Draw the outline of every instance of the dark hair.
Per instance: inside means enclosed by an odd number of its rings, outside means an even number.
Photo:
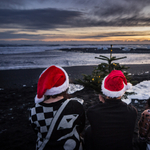
[[[150,97],[147,101],[145,109],[150,109]]]
[[[55,95],[46,95],[44,100],[46,100],[50,98],[55,98],[59,96],[62,96],[67,99],[68,97],[69,99],[69,94],[67,93],[68,89],[67,90],[59,94]]]

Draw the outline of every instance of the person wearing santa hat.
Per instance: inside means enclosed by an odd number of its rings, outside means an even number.
[[[99,97],[99,103],[89,108],[87,112],[87,117],[89,121],[90,125],[90,127],[86,130],[85,139],[85,146],[87,150],[91,149],[98,150],[132,150],[132,139],[134,131],[135,124],[137,116],[137,110],[132,105],[128,105],[122,101],[121,102],[121,97],[123,96],[126,91],[132,87],[132,83],[127,83],[127,81],[122,71],[118,70],[112,70],[111,73],[104,78],[101,86],[102,92],[105,96],[105,98],[103,98],[100,94]]]
[[[82,150],[82,147],[80,134],[83,130],[85,125],[85,114],[84,109],[82,104],[76,100],[68,99],[67,98],[67,91],[69,87],[69,79],[68,75],[64,69],[58,66],[53,65],[48,68],[42,72],[39,78],[37,86],[37,94],[35,97],[35,105],[30,111],[30,118],[29,118],[31,125],[36,133],[37,134],[36,149],[37,150],[63,150],[61,149],[68,150]]]

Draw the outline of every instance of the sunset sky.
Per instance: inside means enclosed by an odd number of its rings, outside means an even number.
[[[96,43],[103,44],[116,43],[121,44],[126,43],[137,44],[150,44],[150,0],[0,0],[0,44],[10,43],[14,43],[18,44],[23,43],[34,43],[38,44],[45,43],[51,44],[60,43]]]

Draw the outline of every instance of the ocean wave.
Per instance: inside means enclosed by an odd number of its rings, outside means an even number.
[[[96,56],[97,58],[100,54],[98,53],[86,53],[74,52],[70,52],[58,50],[51,50],[46,45],[46,49],[49,49],[45,51],[45,47],[40,47],[38,50],[35,45],[32,50],[31,48],[30,50],[31,46],[21,46],[23,47],[19,50],[22,51],[18,54],[16,46],[15,48],[14,46],[12,50],[9,46],[10,50],[7,54],[8,49],[6,50],[6,54],[1,54],[4,52],[1,52],[0,59],[0,70],[19,69],[41,68],[46,68],[50,66],[51,65],[58,65],[63,67],[72,66],[92,65],[97,65],[105,61],[99,59],[95,59]],[[150,54],[145,54],[139,53],[141,54],[131,53],[120,53],[115,54],[111,54],[117,57],[122,57],[126,56],[128,58],[115,61],[116,63],[125,64],[150,64]],[[103,55],[107,57],[111,57],[109,53],[105,54],[101,54]],[[26,53],[21,53],[21,52],[25,52]],[[90,45],[93,46],[95,45]],[[57,47],[56,45],[55,48]]]
[[[70,44],[72,45],[68,44],[68,45],[63,44],[41,45],[18,45],[20,44],[16,45],[10,45],[6,44],[8,45],[1,44],[0,47],[0,54],[14,54],[27,53],[31,53],[47,51],[52,50],[68,49],[75,48],[95,48],[95,50],[97,49],[108,50],[109,47],[110,49],[110,45],[108,44],[80,44],[76,45]],[[150,49],[150,45],[145,45],[139,44],[141,45],[136,45],[132,44],[128,45],[115,44],[114,46],[113,44],[113,48],[119,48],[124,50],[125,52],[126,50],[128,51],[132,49],[140,49],[138,48],[145,49]]]

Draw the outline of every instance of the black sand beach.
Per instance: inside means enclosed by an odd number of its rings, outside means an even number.
[[[29,110],[34,104],[34,98],[36,94],[36,85],[38,78],[40,74],[43,70],[41,67],[40,69],[6,70],[0,70],[0,117],[0,150],[31,150],[35,149],[35,145],[36,137],[35,133],[32,130],[29,124],[28,120],[29,114]],[[150,80],[150,64],[144,65],[140,65],[125,65],[131,67],[127,71],[132,74],[132,79],[137,81],[138,83],[144,80]],[[71,97],[76,97],[84,99],[84,105],[85,111],[92,105],[98,101],[98,95],[93,91],[89,89],[85,88],[84,89],[73,94]],[[94,66],[77,66],[73,67],[63,67],[68,73],[70,78],[70,82],[75,83],[75,79],[82,78],[82,74],[91,74]],[[138,121],[140,115],[144,108],[146,100],[142,100],[138,103],[134,103],[135,100],[132,100],[132,104],[137,108],[138,112],[138,116],[137,121]],[[135,139],[137,136],[138,126],[136,125],[134,135]],[[88,120],[85,124],[88,125]]]

